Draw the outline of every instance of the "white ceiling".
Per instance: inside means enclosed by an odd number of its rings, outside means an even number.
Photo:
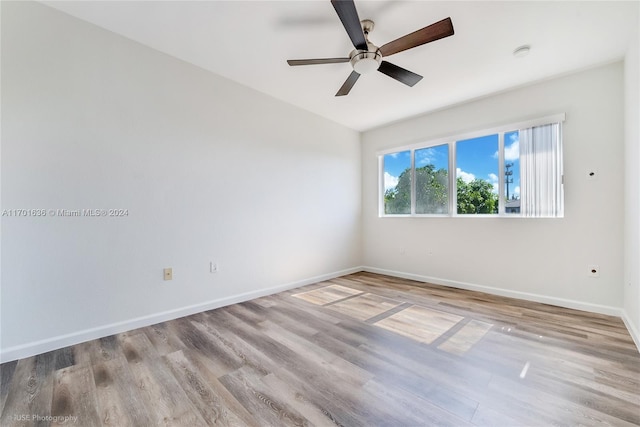
[[[360,19],[370,18],[377,24],[369,39],[378,46],[444,18],[451,16],[455,30],[454,36],[384,58],[425,77],[412,89],[380,73],[361,76],[348,97],[333,97],[351,71],[349,63],[293,67],[287,66],[286,59],[346,57],[353,48],[329,0],[314,1],[116,1],[45,2],[50,6],[203,68],[357,130],[364,130],[531,82],[623,58],[637,22],[638,2],[551,1],[547,2],[447,1],[383,1],[355,0]],[[512,56],[514,48],[526,44],[532,45],[531,53],[525,59]]]

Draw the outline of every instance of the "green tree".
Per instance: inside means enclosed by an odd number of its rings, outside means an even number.
[[[445,168],[435,169],[434,165],[430,164],[415,169],[416,187],[416,213],[420,214],[439,213],[448,213],[448,172]],[[468,183],[457,177],[457,213],[462,214],[487,214],[498,213],[498,195],[493,192],[493,185],[488,181],[477,178]],[[408,168],[400,174],[396,187],[384,191],[385,214],[411,214],[411,172]]]
[[[446,169],[440,169],[436,170],[434,165],[430,164],[416,169],[415,175],[416,179],[416,213],[447,213],[448,209],[448,173]],[[385,191],[385,214],[407,214],[411,213],[411,174],[410,169],[407,169],[400,174],[396,187]]]
[[[436,170],[434,165],[430,164],[416,169],[416,213],[421,214],[443,214],[448,212],[448,171],[443,168]]]
[[[477,178],[469,183],[464,182],[461,178],[457,178],[457,212],[460,214],[486,214],[497,213],[498,207],[498,196],[493,193],[493,186],[490,182]]]
[[[406,168],[400,175],[398,179],[398,184],[393,188],[385,190],[385,214],[411,214],[411,177],[410,168]]]

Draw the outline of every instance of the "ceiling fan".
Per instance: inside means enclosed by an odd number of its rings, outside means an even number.
[[[288,60],[287,63],[292,66],[326,64],[350,62],[353,70],[335,96],[343,96],[348,94],[361,75],[377,70],[398,81],[412,87],[421,80],[422,76],[383,60],[381,58],[453,35],[454,31],[451,19],[447,18],[378,47],[372,44],[368,39],[368,34],[373,30],[374,22],[367,19],[360,21],[355,5],[353,0],[330,0],[355,48],[347,57],[333,58]]]

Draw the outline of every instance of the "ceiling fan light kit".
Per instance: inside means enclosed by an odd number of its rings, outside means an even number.
[[[343,96],[348,94],[360,75],[370,73],[377,70],[398,81],[411,87],[421,80],[422,76],[383,60],[384,57],[453,35],[454,31],[451,19],[447,18],[390,42],[379,48],[368,40],[368,36],[374,27],[374,22],[368,19],[360,21],[353,0],[330,0],[355,48],[350,54],[348,58],[331,58],[291,60],[286,61],[291,66],[326,64],[349,62],[353,68],[352,72],[335,96]]]
[[[364,51],[354,50],[350,56],[350,63],[355,71],[361,74],[367,74],[377,70],[382,62],[382,55],[380,55],[379,51],[374,52],[368,51]]]

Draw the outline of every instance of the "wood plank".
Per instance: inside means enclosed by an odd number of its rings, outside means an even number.
[[[237,402],[224,387],[215,386],[219,384],[217,378],[203,376],[193,363],[185,357],[183,351],[177,351],[166,356],[166,361],[183,389],[208,425],[246,426],[251,417],[246,415]],[[242,413],[242,420],[231,408]],[[214,385],[214,389],[208,384]]]
[[[306,362],[317,366],[320,375],[339,378],[344,381],[356,387],[361,386],[368,382],[373,376],[373,374],[364,370],[348,361],[319,346],[315,345],[314,343],[288,331],[273,322],[265,321],[260,324],[260,330],[264,335],[272,338],[294,352],[304,358]]]
[[[469,420],[475,411],[475,407],[466,414],[465,418],[459,417],[423,398],[395,385],[372,380],[363,387],[372,395],[378,397],[378,404],[386,406],[395,416],[400,425],[407,426],[413,425],[418,426],[461,427],[472,426]]]
[[[304,391],[296,387],[292,384],[281,379],[276,373],[271,373],[261,378],[261,380],[268,388],[281,397],[307,420],[311,423],[320,426],[332,425],[341,426],[340,422],[332,417],[331,414],[319,407],[306,395]]]
[[[73,347],[67,347],[53,351],[54,365],[54,370],[63,369],[75,365],[75,358],[74,351]]]
[[[134,386],[136,381],[130,370],[126,359],[117,357],[107,361],[101,362],[93,366],[93,375],[96,388],[97,408],[98,415],[104,426],[139,426],[152,424],[152,418],[149,412],[153,408],[148,408]]]
[[[244,367],[235,371],[220,378],[220,380],[261,425],[286,426],[305,426],[310,425],[306,418],[284,401],[277,398],[272,392],[272,390],[264,385],[261,380],[262,376],[249,367]]]
[[[162,362],[144,333],[122,337],[122,347],[135,381],[136,390],[144,401],[152,418],[152,424],[159,425],[186,426],[194,427],[207,425],[193,405],[192,405],[185,392],[174,377]]]
[[[473,425],[480,427],[510,426],[515,426],[522,425],[522,421],[518,421],[517,419],[506,415],[501,411],[492,409],[480,404],[477,409],[472,419]]]
[[[51,407],[52,426],[68,425],[73,424],[87,426],[100,426],[102,424],[97,411],[97,402],[95,390],[95,384],[92,371],[89,367],[83,366],[73,366],[56,371],[55,376],[55,382]]]
[[[3,410],[0,414],[0,425],[23,426],[33,425],[39,418],[51,416],[51,401],[53,393],[53,370],[54,364],[53,353],[50,352],[21,360],[17,363],[9,389]]]
[[[3,411],[4,406],[8,394],[10,385],[13,378],[18,361],[5,362],[7,363],[0,364],[0,415]]]
[[[173,322],[166,322],[159,324],[153,325],[142,329],[154,346],[159,355],[165,355],[186,348],[185,344],[180,340],[175,331]]]
[[[193,351],[203,357],[209,360],[211,369],[213,369],[217,376],[221,376],[238,368],[243,365],[243,361],[218,342],[215,336],[205,334],[194,325],[194,321],[190,321],[186,319],[177,319],[173,324],[176,334],[185,345],[185,347]]]
[[[118,339],[117,335],[112,335],[103,338],[79,344],[73,347],[74,359],[77,365],[89,365],[101,363],[119,357],[124,357]]]

